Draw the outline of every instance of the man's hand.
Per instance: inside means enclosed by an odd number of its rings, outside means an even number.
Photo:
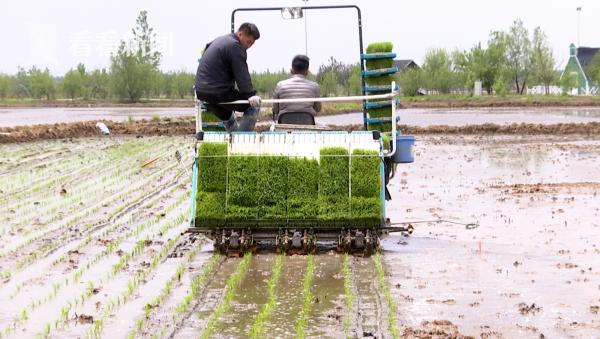
[[[249,98],[248,99],[250,105],[255,108],[259,107],[261,103],[261,99],[260,97],[255,95]]]

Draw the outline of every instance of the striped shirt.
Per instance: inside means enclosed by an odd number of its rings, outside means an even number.
[[[290,78],[279,82],[274,91],[273,98],[278,99],[307,98],[313,98],[320,97],[320,90],[319,86],[316,82],[306,79],[305,75],[295,74]],[[321,102],[306,102],[304,103],[291,103],[273,104],[273,115],[295,112],[305,112],[313,115],[321,110]]]

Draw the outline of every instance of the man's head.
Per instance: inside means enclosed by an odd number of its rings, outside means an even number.
[[[301,74],[306,76],[308,74],[309,64],[309,58],[305,55],[297,55],[293,58],[292,63],[292,71],[291,69],[292,74]]]
[[[255,24],[246,22],[246,23],[241,24],[236,33],[239,39],[241,44],[245,49],[249,49],[254,43],[254,42],[260,38],[260,32]]]

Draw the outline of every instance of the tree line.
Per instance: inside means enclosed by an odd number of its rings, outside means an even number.
[[[528,86],[543,85],[547,95],[551,85],[559,85],[566,89],[575,86],[573,77],[564,77],[559,81],[561,71],[555,68],[556,61],[546,36],[540,27],[536,27],[531,35],[518,18],[506,31],[492,31],[486,44],[478,43],[468,50],[449,51],[440,47],[428,50],[420,67],[405,70],[395,76],[404,96],[416,96],[425,91],[429,94],[472,94],[475,82],[480,81],[484,90],[489,94],[504,95],[510,93],[525,94]],[[162,55],[157,51],[156,34],[148,23],[146,11],[141,11],[136,21],[136,25],[132,30],[133,36],[129,41],[122,40],[117,50],[111,55],[110,67],[88,71],[84,64],[79,64],[60,77],[53,77],[47,68],[41,69],[35,66],[29,69],[19,68],[17,74],[12,75],[0,74],[0,99],[15,98],[51,99],[58,98],[90,100],[102,100],[106,99],[137,102],[144,98],[163,98],[178,99],[191,98],[195,74],[186,71],[162,72],[159,68]],[[320,66],[317,72],[308,76],[320,84],[322,96],[356,95],[361,93],[360,64],[344,64],[331,57],[326,64]],[[278,81],[288,78],[290,72],[283,70],[273,72],[269,71],[251,74],[256,89],[261,96],[270,97]],[[594,84],[600,83],[600,53],[593,60],[586,71]]]

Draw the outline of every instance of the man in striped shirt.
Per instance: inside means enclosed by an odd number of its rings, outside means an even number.
[[[279,82],[274,91],[273,98],[278,99],[307,98],[316,98],[320,96],[320,89],[317,83],[306,78],[309,66],[309,58],[304,55],[296,55],[292,61],[291,78]],[[273,104],[273,118],[280,123],[305,124],[314,124],[314,115],[321,110],[321,102],[305,102],[303,103],[291,103]]]

